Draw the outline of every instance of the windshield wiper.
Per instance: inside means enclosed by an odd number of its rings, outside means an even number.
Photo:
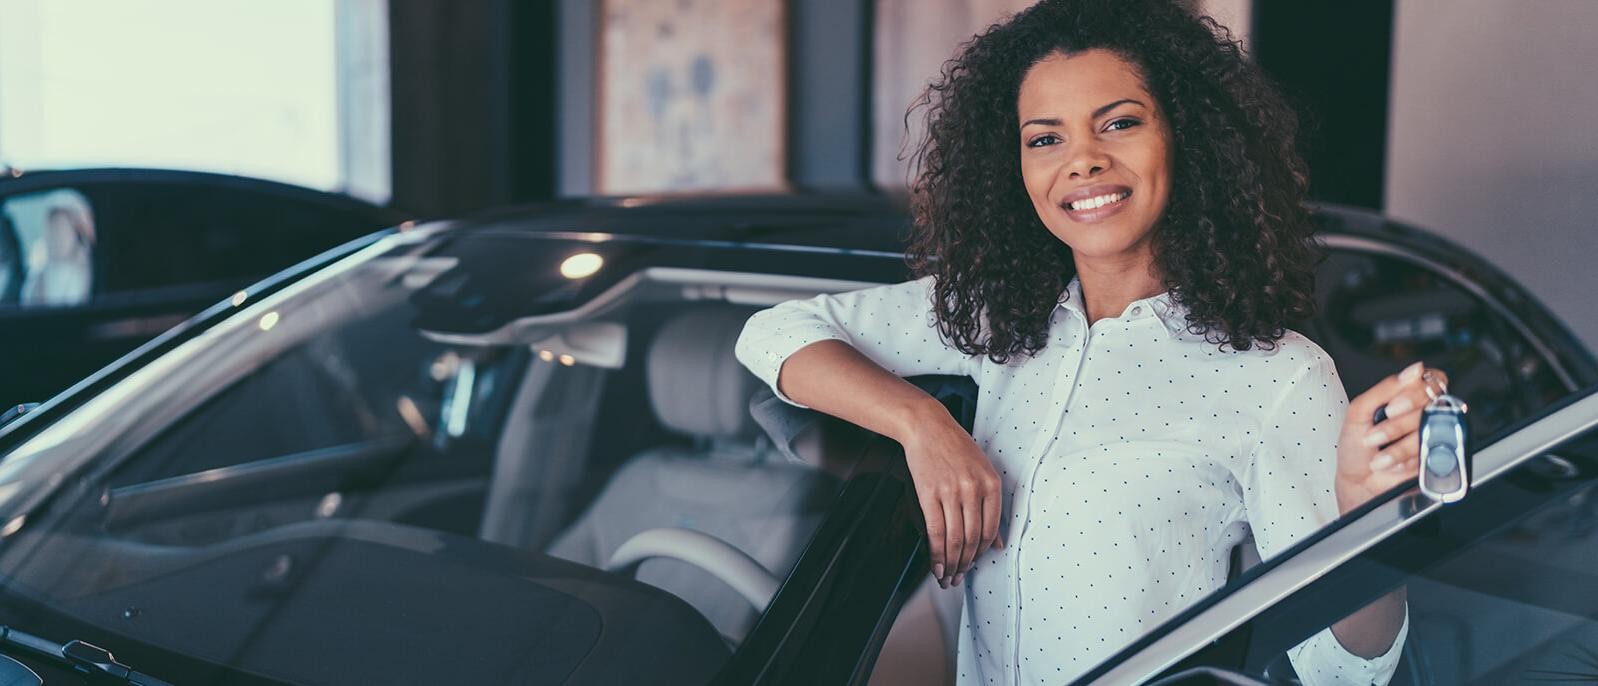
[[[172,686],[172,684],[133,670],[127,666],[116,661],[109,651],[79,640],[71,640],[63,645],[0,624],[0,645],[20,647],[34,654],[51,659],[98,678],[109,677],[117,682],[139,686]]]

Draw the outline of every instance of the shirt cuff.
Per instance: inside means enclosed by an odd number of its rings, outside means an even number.
[[[845,340],[831,328],[821,323],[811,323],[782,326],[778,323],[760,321],[766,317],[780,314],[769,310],[755,314],[745,326],[735,346],[735,353],[739,361],[770,388],[777,398],[790,405],[801,408],[811,408],[790,398],[779,390],[778,381],[781,367],[793,353],[806,346],[824,340]]]
[[[1407,605],[1400,629],[1387,653],[1367,659],[1353,654],[1343,647],[1329,627],[1298,646],[1293,661],[1295,670],[1304,686],[1339,686],[1355,684],[1384,686],[1389,683],[1397,667],[1407,636],[1409,624]]]

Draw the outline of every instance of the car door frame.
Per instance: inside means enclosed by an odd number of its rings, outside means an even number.
[[[1413,485],[1397,487],[1243,575],[1237,582],[1187,609],[1089,672],[1077,684],[1141,683],[1158,677],[1289,596],[1296,594],[1378,545],[1431,519],[1441,508],[1454,507],[1424,498]],[[1598,391],[1591,389],[1566,399],[1539,417],[1522,422],[1499,433],[1503,437],[1480,449],[1474,457],[1472,487],[1492,482],[1565,441],[1598,427]]]

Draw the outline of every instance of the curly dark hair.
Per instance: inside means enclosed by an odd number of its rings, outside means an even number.
[[[911,161],[917,173],[910,189],[914,226],[908,254],[911,268],[918,276],[935,275],[934,306],[941,334],[966,354],[984,354],[1001,365],[1017,354],[1034,355],[1045,346],[1050,314],[1075,271],[1070,248],[1048,231],[1032,206],[1021,177],[1017,104],[1021,80],[1030,67],[1053,54],[1105,48],[1135,66],[1168,123],[1175,154],[1169,202],[1151,238],[1156,269],[1177,302],[1187,308],[1188,331],[1233,349],[1272,348],[1286,334],[1286,325],[1312,313],[1314,268],[1323,255],[1312,236],[1311,215],[1304,202],[1309,176],[1296,148],[1297,116],[1263,73],[1245,55],[1229,31],[1180,0],[1044,0],[966,42],[909,111],[925,109],[926,133]]]

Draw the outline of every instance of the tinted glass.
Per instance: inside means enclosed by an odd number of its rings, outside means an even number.
[[[572,278],[558,271],[576,253],[602,253],[605,266],[651,264],[658,249],[481,235],[405,246],[298,292],[240,304],[237,317],[179,359],[122,401],[95,429],[55,446],[47,431],[0,462],[11,478],[47,462],[92,457],[87,467],[0,549],[0,622],[27,621],[32,632],[103,640],[120,656],[145,644],[176,655],[299,683],[395,682],[524,683],[564,673],[574,682],[701,683],[723,665],[759,618],[770,589],[791,569],[840,489],[840,466],[826,460],[794,461],[775,448],[748,413],[759,383],[734,360],[732,343],[754,306],[725,302],[683,285],[637,290],[589,317],[572,311],[628,272]],[[199,667],[157,657],[140,668],[176,682],[212,681]],[[527,311],[547,318],[527,325]]]
[[[116,261],[105,264],[105,290],[119,292],[187,284],[237,280],[265,276],[341,243],[385,226],[387,221],[378,210],[352,202],[347,203],[287,187],[247,184],[206,184],[133,182],[84,185],[82,190],[98,207],[107,254],[116,254]]]
[[[1388,255],[1334,248],[1317,273],[1318,316],[1295,328],[1316,341],[1336,360],[1338,371],[1351,398],[1417,359],[1449,373],[1451,391],[1470,402],[1472,429],[1482,437],[1527,416],[1569,394],[1545,357],[1506,315],[1482,298],[1420,264]]]
[[[1392,684],[1490,684],[1598,681],[1598,582],[1591,573],[1598,565],[1598,432],[1591,431],[1474,490],[1465,500],[1442,508],[1337,571],[1268,610],[1222,642],[1248,646],[1241,655],[1209,662],[1218,667],[1239,668],[1275,683],[1315,683],[1314,665],[1294,664],[1284,655],[1288,647],[1348,616],[1378,596],[1401,587],[1407,595],[1408,629]]]

